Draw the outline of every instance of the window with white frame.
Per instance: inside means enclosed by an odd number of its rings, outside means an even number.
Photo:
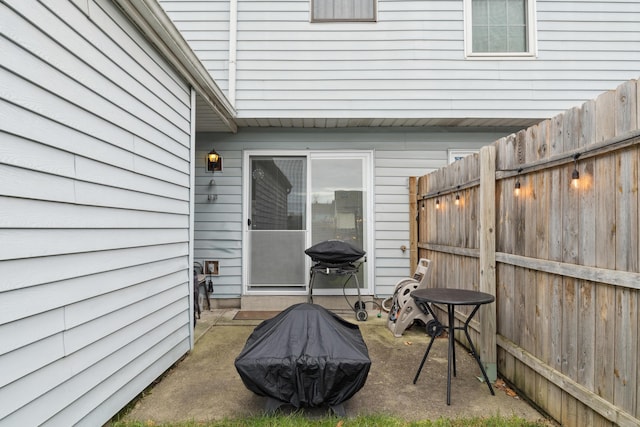
[[[467,32],[466,43],[467,56],[535,56],[535,0],[465,0],[466,28]]]
[[[311,22],[355,21],[376,21],[376,0],[311,0]]]

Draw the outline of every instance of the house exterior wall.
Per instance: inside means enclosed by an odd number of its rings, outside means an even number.
[[[422,175],[446,165],[448,160],[448,149],[478,149],[513,131],[509,129],[455,131],[440,129],[405,129],[399,130],[390,129],[373,131],[364,129],[352,130],[291,129],[287,130],[244,130],[235,135],[212,133],[198,134],[196,150],[196,192],[194,257],[196,261],[220,260],[220,274],[213,279],[214,298],[236,298],[242,296],[242,261],[243,211],[242,166],[243,150],[374,150],[374,172],[375,239],[373,260],[375,264],[374,291],[377,296],[391,295],[398,280],[412,275],[408,249],[404,254],[400,249],[402,245],[409,247],[408,177]],[[224,171],[213,174],[205,172],[205,155],[213,148],[223,156]],[[215,202],[208,201],[208,194],[218,194]],[[216,185],[210,185],[212,177]]]
[[[536,0],[537,58],[465,59],[463,0],[412,1],[408,0],[378,0],[377,22],[310,23],[309,0],[265,1],[192,1],[160,0],[170,17],[215,78],[236,103],[239,119],[299,118],[417,118],[546,118],[583,102],[631,78],[637,78],[640,67],[640,3],[634,0],[610,1]],[[228,87],[236,87],[235,93],[229,93]],[[237,12],[237,33],[234,21]]]
[[[191,94],[190,89],[109,0],[72,1],[3,1],[0,7],[0,148],[0,403],[0,425],[101,425],[190,349],[190,246]]]
[[[182,34],[197,55],[200,60],[213,77],[218,85],[228,97],[228,86],[230,19],[230,0],[192,1],[173,0],[175,1],[158,1],[168,14],[176,27]]]

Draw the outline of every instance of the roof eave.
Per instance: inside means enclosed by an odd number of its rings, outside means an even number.
[[[202,99],[207,103],[230,132],[237,133],[237,125],[235,121],[236,113],[234,108],[173,23],[156,0],[113,0],[129,18],[133,22],[195,90]]]

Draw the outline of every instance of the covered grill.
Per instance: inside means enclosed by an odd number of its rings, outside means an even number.
[[[357,275],[359,271],[359,267],[361,263],[356,263],[366,255],[366,252],[344,241],[335,239],[319,242],[304,251],[312,260],[314,264],[310,267],[309,296],[309,302],[313,304],[313,289],[315,278],[317,274],[348,276],[342,288],[346,288],[347,283],[352,279],[354,280],[358,298],[353,307],[356,315],[356,319],[362,321],[367,320],[368,316],[364,303],[361,298],[360,287]]]
[[[367,348],[358,326],[348,322],[318,305],[302,303],[290,307],[275,317],[260,323],[248,338],[244,348],[235,361],[235,366],[245,386],[258,395],[268,397],[267,410],[272,411],[284,404],[289,404],[297,408],[328,405],[339,415],[344,415],[343,402],[350,398],[364,386],[371,364]]]

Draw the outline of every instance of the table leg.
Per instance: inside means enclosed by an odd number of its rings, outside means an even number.
[[[454,309],[453,305],[448,305],[448,332],[449,336],[448,361],[447,386],[447,405],[450,405],[451,397],[451,374],[453,369],[454,376],[456,376],[455,361],[455,351],[454,328]]]
[[[457,376],[456,362],[455,339],[454,331],[456,329],[454,325],[455,319],[455,311],[453,305],[448,305],[448,319],[450,327],[450,332],[449,336],[451,337],[452,346],[451,350],[452,350],[453,357],[452,362],[453,360],[453,377]]]
[[[429,344],[423,357],[418,370],[414,378],[413,383],[414,384],[416,383],[425,362],[432,346],[433,342],[434,342],[436,337],[431,335],[431,339]]]
[[[481,306],[477,305],[472,312],[465,323],[463,329],[470,346],[472,356],[474,357],[477,363],[481,370],[484,379],[492,395],[495,395],[495,393],[488,378],[486,371],[481,363],[479,355],[476,350],[474,345],[468,332],[468,326],[471,320],[480,307]]]

